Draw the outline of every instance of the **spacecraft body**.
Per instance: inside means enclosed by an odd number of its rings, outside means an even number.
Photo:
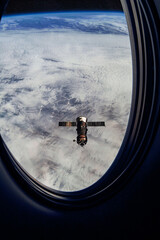
[[[82,145],[80,146],[84,146],[87,142],[87,118],[83,117],[78,117],[76,120],[77,126],[77,130],[76,128],[77,132],[77,144]]]

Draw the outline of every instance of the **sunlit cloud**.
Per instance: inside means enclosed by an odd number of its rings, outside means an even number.
[[[23,16],[12,18],[4,18],[1,26],[0,41],[1,48],[0,53],[0,126],[2,136],[14,156],[30,174],[44,184],[55,189],[67,191],[80,190],[96,182],[107,170],[114,160],[122,143],[127,126],[130,109],[132,90],[132,69],[130,43],[125,18],[123,14],[104,15],[88,16],[86,12],[84,16],[79,17],[75,21],[74,17],[49,15],[36,15],[36,24],[33,17],[28,16],[32,21]],[[85,116],[91,121],[105,121],[106,127],[88,128],[88,143],[83,149],[73,141],[76,137],[76,128],[58,128],[58,121],[74,121],[79,116]],[[43,23],[43,27],[38,27],[37,18]],[[79,20],[82,30],[75,27]],[[104,32],[98,32],[99,23]],[[27,21],[31,24],[27,29]],[[58,27],[60,23],[64,30]]]

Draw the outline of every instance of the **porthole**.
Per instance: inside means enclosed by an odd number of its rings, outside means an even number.
[[[10,16],[5,16],[1,23],[1,58],[0,62],[1,72],[1,108],[0,115],[1,135],[13,155],[26,171],[43,184],[54,189],[64,191],[76,191],[88,187],[101,178],[110,166],[117,154],[125,134],[130,110],[132,90],[132,72],[131,53],[127,25],[124,14],[120,12],[97,12],[93,11],[87,12],[73,12],[33,14]],[[88,118],[87,129],[87,145],[81,147],[72,141],[77,136],[76,127],[59,127],[59,121],[70,121],[75,122],[78,116],[84,116]],[[104,121],[104,126],[88,126],[90,122]]]
[[[10,161],[20,176],[24,179],[24,183],[33,188],[36,193],[41,197],[57,203],[70,205],[71,203],[74,204],[86,203],[91,200],[99,198],[107,192],[113,193],[117,188],[117,183],[120,185],[121,180],[130,175],[132,171],[137,164],[136,158],[137,154],[143,155],[145,151],[145,146],[148,146],[149,142],[148,136],[154,132],[149,130],[149,127],[153,119],[153,115],[155,108],[153,103],[156,97],[156,75],[153,73],[154,78],[152,86],[147,82],[146,73],[148,65],[148,55],[151,56],[150,60],[156,68],[156,55],[154,49],[156,42],[156,36],[154,40],[154,27],[152,31],[150,26],[153,26],[153,21],[151,11],[149,17],[146,16],[145,12],[150,10],[149,5],[144,4],[140,1],[133,3],[122,1],[123,7],[124,8],[128,23],[132,48],[133,70],[134,73],[133,78],[134,83],[133,87],[132,104],[130,117],[126,132],[126,126],[124,131],[125,135],[124,139],[119,145],[120,149],[115,155],[113,159],[114,161],[106,173],[106,169],[97,182],[90,186],[85,186],[83,190],[70,192],[58,191],[62,189],[51,188],[38,182],[23,169],[23,164],[21,165],[13,158],[14,152],[12,156],[1,138],[1,155],[8,159],[8,165]],[[57,66],[59,62],[57,59],[53,59],[47,56],[43,60],[49,64],[53,63]],[[73,101],[76,106],[77,98],[72,96],[70,105]],[[99,120],[107,123],[107,121],[102,119],[94,119],[94,122]],[[71,121],[70,119],[58,119],[57,122],[62,120]],[[83,112],[82,114],[75,114],[75,118],[80,115],[84,116]],[[26,52],[22,51],[22,55],[26,57]],[[37,78],[39,68],[34,76]],[[66,94],[69,94],[65,85]],[[149,54],[147,51],[148,47],[150,47]],[[100,96],[96,92],[95,97]],[[148,105],[148,110],[146,107],[146,100]],[[71,132],[70,127],[69,130],[63,130],[66,131]],[[124,31],[123,26],[120,31]],[[8,28],[5,24],[4,28]],[[98,110],[102,108],[98,106]],[[6,143],[7,138],[4,137]],[[71,84],[74,88],[74,83]],[[96,91],[99,89],[96,86]],[[146,33],[148,37],[146,40]],[[25,16],[21,16],[22,19]],[[36,58],[35,60],[35,66],[36,64]],[[88,120],[92,122],[93,120]]]

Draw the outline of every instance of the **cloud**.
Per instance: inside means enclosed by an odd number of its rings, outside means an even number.
[[[98,180],[107,170],[115,159],[124,137],[127,125],[131,102],[132,86],[132,74],[131,53],[128,35],[101,34],[78,31],[70,31],[61,32],[58,27],[55,32],[49,29],[44,32],[33,30],[2,31],[0,35],[1,50],[0,69],[1,73],[0,80],[0,123],[2,136],[15,157],[30,174],[44,184],[55,189],[70,191],[79,190],[89,186]],[[76,128],[58,128],[58,121],[75,121],[76,117],[81,115],[85,116],[91,121],[105,121],[106,127],[88,128],[88,143],[83,149],[72,141],[76,138]],[[116,25],[116,22],[112,20],[112,24]],[[122,27],[126,26],[123,22]]]

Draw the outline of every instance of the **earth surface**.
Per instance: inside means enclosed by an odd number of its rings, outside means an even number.
[[[114,160],[122,143],[126,130],[130,111],[132,90],[132,73],[131,52],[127,24],[124,14],[120,12],[65,12],[61,13],[48,13],[19,15],[3,17],[0,27],[0,122],[1,134],[11,152],[17,161],[35,178],[46,186],[63,191],[75,191],[83,189],[93,184],[104,175]],[[75,127],[58,127],[59,121],[74,121],[79,116],[87,117],[89,121],[105,121],[106,127],[88,127],[88,144],[82,148],[74,142],[77,133]]]

